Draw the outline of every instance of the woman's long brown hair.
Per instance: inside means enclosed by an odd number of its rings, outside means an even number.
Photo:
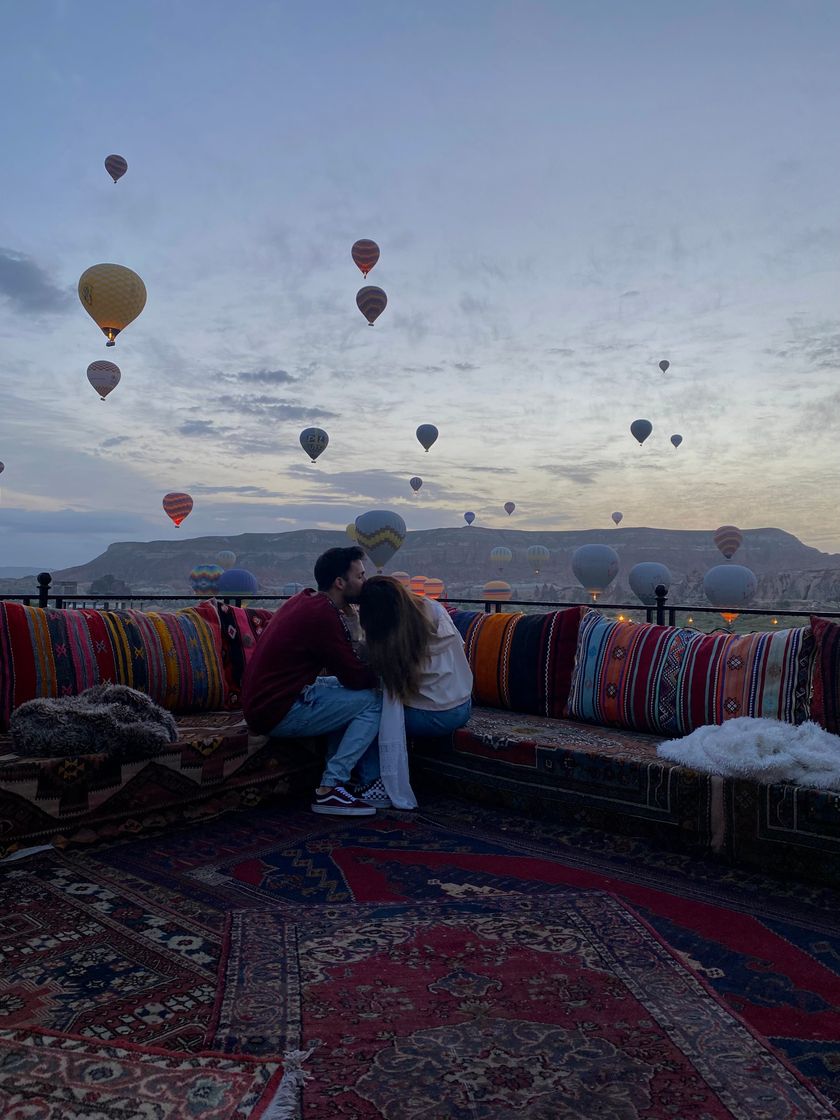
[[[422,664],[427,655],[429,638],[433,632],[433,626],[426,616],[420,599],[410,593],[398,581],[386,576],[373,576],[364,583],[359,602],[359,618],[365,634],[371,668],[380,676],[384,688],[403,701],[416,694]]]

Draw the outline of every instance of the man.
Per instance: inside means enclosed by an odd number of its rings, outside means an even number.
[[[344,730],[330,750],[323,775],[311,806],[315,813],[364,817],[376,813],[375,807],[355,797],[346,787],[354,766],[378,735],[382,701],[375,676],[354,650],[346,616],[354,613],[351,604],[357,604],[365,578],[362,550],[356,546],[329,549],[317,559],[314,569],[317,591],[307,588],[291,598],[275,613],[253,653],[243,679],[242,704],[248,726],[253,732],[281,738],[315,735]],[[324,668],[330,676],[318,676]]]

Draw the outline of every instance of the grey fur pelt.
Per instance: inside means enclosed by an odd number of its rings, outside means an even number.
[[[15,753],[30,757],[73,757],[93,753],[104,753],[122,760],[150,758],[159,753],[164,746],[177,740],[178,732],[173,716],[159,706],[145,693],[123,685],[100,684],[72,697],[37,699],[24,703],[12,713],[9,731]]]

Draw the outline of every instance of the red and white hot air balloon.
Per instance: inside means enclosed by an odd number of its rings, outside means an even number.
[[[90,384],[100,395],[101,400],[105,401],[106,397],[119,383],[121,376],[121,371],[115,363],[103,360],[92,362],[87,368],[87,377]]]
[[[725,525],[718,528],[714,534],[713,539],[716,546],[726,559],[730,559],[737,551],[741,544],[743,539],[742,534],[737,527],[730,525]]]

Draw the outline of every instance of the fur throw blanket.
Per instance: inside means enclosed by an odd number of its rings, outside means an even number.
[[[122,761],[154,757],[166,745],[177,740],[178,732],[173,716],[159,706],[146,694],[127,686],[101,684],[90,688],[76,696],[34,699],[23,704],[14,711],[10,720],[9,732],[15,752],[26,757],[72,757],[95,753],[105,753]]]
[[[769,784],[786,783],[828,789],[840,789],[840,736],[831,734],[815,723],[809,721],[797,726],[771,719],[741,717],[727,720],[721,725],[700,727],[682,739],[663,742],[657,748],[658,756],[700,771],[739,778],[745,778]]]

